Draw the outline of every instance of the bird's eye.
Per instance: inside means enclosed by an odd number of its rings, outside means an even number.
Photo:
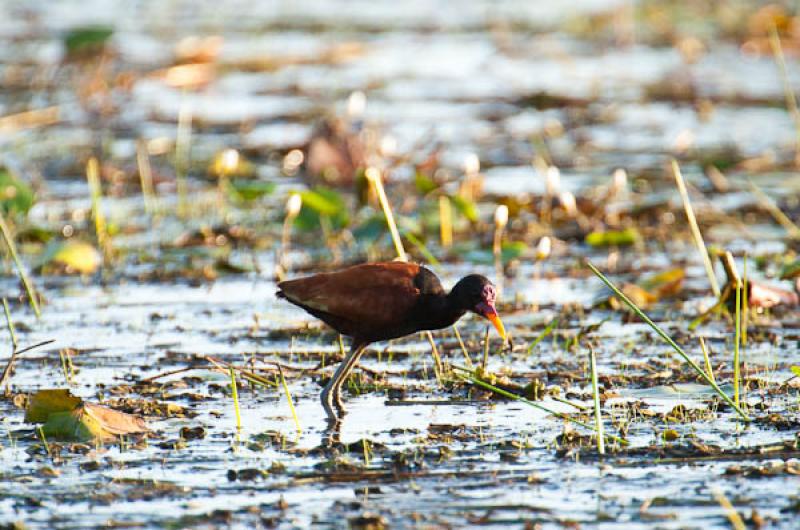
[[[484,300],[488,302],[494,302],[496,298],[496,291],[493,285],[485,285],[482,290],[481,297]]]

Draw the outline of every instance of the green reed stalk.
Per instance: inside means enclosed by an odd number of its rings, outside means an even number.
[[[593,431],[595,430],[592,425],[572,418],[565,414],[550,409],[544,406],[508,391],[490,384],[472,375],[472,372],[462,367],[454,366],[455,369],[466,372],[468,374],[455,374],[459,377],[474,384],[484,388],[504,397],[515,400],[554,416],[558,417],[566,421]],[[607,434],[603,434],[604,437],[622,445],[629,445],[629,442],[619,437]]]
[[[742,420],[749,422],[751,420],[747,415],[717,384],[695,361],[691,359],[685,351],[668,335],[656,324],[633,302],[621,291],[601,272],[587,259],[586,265],[621,300],[641,319],[646,323],[670,346],[708,383],[717,394],[737,412]]]

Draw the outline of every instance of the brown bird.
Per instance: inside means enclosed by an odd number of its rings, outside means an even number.
[[[506,333],[495,308],[496,288],[486,277],[474,274],[462,278],[449,293],[445,292],[437,276],[424,266],[402,262],[385,262],[353,266],[337,272],[325,273],[279,283],[276,295],[300,307],[329,325],[341,334],[353,337],[351,351],[342,362],[322,392],[321,398],[324,409],[332,422],[338,421],[334,405],[344,414],[345,410],[341,398],[341,385],[357,363],[364,350],[370,343],[402,337],[419,331],[441,329],[451,325],[469,311],[487,318],[495,327],[502,338],[506,340]]]

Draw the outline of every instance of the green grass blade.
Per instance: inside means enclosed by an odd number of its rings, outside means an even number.
[[[752,421],[731,398],[721,390],[717,384],[696,362],[692,360],[680,346],[656,324],[634,303],[623,293],[601,272],[587,259],[586,264],[591,271],[602,280],[604,284],[638,316],[646,323],[669,345],[704,379],[723,400],[736,410],[743,421]]]
[[[467,374],[455,374],[460,378],[471,383],[484,388],[504,397],[521,402],[539,410],[590,430],[595,431],[594,427],[587,423],[572,418],[565,414],[550,409],[523,397],[490,384],[476,377],[469,371],[463,368],[454,366],[454,368],[467,372]],[[629,445],[628,441],[616,436],[605,434],[605,438],[609,439],[622,445]]]

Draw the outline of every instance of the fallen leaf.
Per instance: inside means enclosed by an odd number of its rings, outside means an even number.
[[[46,437],[60,440],[86,442],[95,440],[110,441],[121,435],[147,432],[148,428],[142,418],[115,410],[101,405],[85,402],[80,398],[74,396],[66,389],[41,390],[32,396],[24,420],[29,423],[43,423],[42,429]]]

